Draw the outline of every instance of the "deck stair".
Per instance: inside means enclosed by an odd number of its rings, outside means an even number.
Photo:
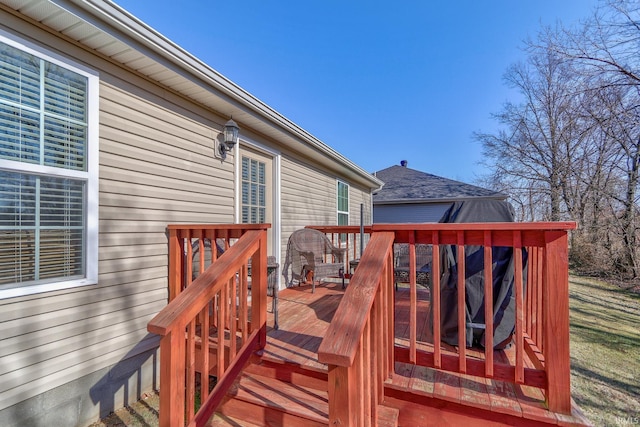
[[[217,412],[207,426],[284,426],[325,427],[329,425],[328,408],[327,374],[288,363],[276,363],[254,357],[250,362],[230,390]],[[398,427],[398,410],[379,404],[379,427]]]

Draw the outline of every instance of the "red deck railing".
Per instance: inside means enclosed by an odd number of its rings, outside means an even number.
[[[440,224],[384,224],[365,228],[363,239],[368,243],[319,350],[319,361],[329,364],[329,423],[351,426],[376,424],[378,403],[384,399],[384,381],[391,375],[396,361],[411,363],[437,369],[538,387],[544,391],[549,410],[563,414],[571,414],[569,347],[568,248],[567,231],[575,228],[575,223],[514,223]],[[169,282],[170,304],[148,324],[148,331],[161,335],[160,426],[203,425],[214,410],[252,352],[263,347],[266,339],[267,256],[266,225],[189,225],[169,227]],[[482,246],[485,283],[492,283],[492,247],[513,247],[515,269],[514,284],[515,314],[514,351],[508,360],[494,357],[492,334],[486,334],[483,358],[466,350],[465,284],[463,275],[459,275],[457,286],[458,353],[445,350],[441,343],[441,286],[440,255],[447,245],[455,246],[459,270],[464,270],[466,247]],[[394,333],[394,244],[408,245],[410,307],[408,345],[397,345]],[[417,318],[416,245],[429,245],[432,255],[430,288],[433,325],[431,340],[419,341]],[[350,260],[358,258],[360,247],[360,227],[313,227],[330,234],[337,243],[349,248]],[[486,330],[493,331],[492,286],[484,286]],[[209,375],[216,378],[216,387],[209,393]],[[194,408],[197,392],[203,404],[198,412]],[[250,264],[253,278],[247,277]]]
[[[544,390],[549,410],[564,414],[571,414],[569,338],[568,249],[567,231],[576,227],[575,223],[560,223],[402,224],[374,225],[371,230],[371,240],[365,251],[320,349],[319,359],[330,364],[330,391],[330,420],[348,425],[359,425],[353,418],[367,412],[371,406],[366,399],[349,402],[349,411],[343,406],[348,396],[369,396],[371,388],[359,379],[357,372],[371,368],[359,355],[370,337],[382,337],[387,333],[388,323],[378,318],[393,319],[393,303],[382,304],[386,312],[374,315],[371,309],[380,296],[390,294],[393,284],[392,245],[396,243],[409,244],[410,319],[408,347],[394,346],[394,340],[379,341],[369,349],[372,353],[371,360],[385,360],[391,354],[391,360],[411,363],[443,370],[538,387]],[[483,247],[484,283],[492,283],[492,247],[512,247],[514,252],[515,356],[506,364],[494,360],[493,333],[485,334],[484,360],[471,356],[466,350],[465,277],[458,274],[457,292],[458,334],[457,354],[443,351],[441,343],[441,275],[439,258],[444,245],[453,245],[456,249],[458,269],[464,272],[465,248],[471,245]],[[433,261],[431,267],[431,306],[433,319],[432,342],[417,342],[416,255],[415,244],[431,245]],[[493,290],[491,286],[484,286],[485,331],[493,331]],[[330,233],[351,233],[353,227],[341,229],[330,228]],[[523,271],[523,248],[527,258],[526,277]],[[372,377],[385,374],[384,368]],[[323,227],[312,227],[326,231]]]
[[[249,230],[265,230],[271,227],[268,224],[188,224],[186,225],[171,225],[167,227],[169,234],[169,301],[173,300],[177,295],[193,281],[193,276],[202,272],[239,238]]]
[[[266,344],[267,261],[267,225],[255,226],[226,226],[200,225],[170,226],[169,273],[170,303],[148,323],[148,331],[161,336],[160,349],[161,364],[160,375],[160,426],[199,426],[205,424],[252,353]],[[224,252],[218,259],[217,245],[224,245]],[[215,377],[215,387],[210,391],[210,376]],[[194,269],[194,251],[199,252],[195,257],[198,268]],[[197,395],[200,397],[200,409],[196,408]],[[248,278],[248,268],[251,263],[252,277]],[[233,239],[235,244],[231,245],[229,239]],[[207,252],[207,241],[210,247]]]
[[[366,250],[362,257],[356,274],[352,278],[318,351],[318,361],[328,364],[329,396],[329,425],[361,426],[378,424],[377,408],[384,398],[384,382],[392,371],[394,363],[393,268],[393,254],[392,250],[394,235],[391,231],[373,234]]]

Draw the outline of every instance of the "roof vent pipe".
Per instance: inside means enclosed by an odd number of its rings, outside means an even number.
[[[408,161],[406,160],[401,160],[400,165],[403,167],[407,167],[408,163]]]

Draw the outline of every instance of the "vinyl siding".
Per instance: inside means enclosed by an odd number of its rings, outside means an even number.
[[[363,225],[372,225],[372,214],[371,210],[372,204],[372,197],[371,192],[366,191],[353,186],[350,186],[350,217],[349,215],[350,225],[360,225],[360,205],[363,204]]]
[[[360,203],[364,203],[364,213],[365,225],[371,224],[371,192],[367,189],[362,189],[351,184],[347,177],[337,177],[334,173],[316,168],[294,157],[283,155],[282,166],[281,202],[282,206],[282,234],[281,239],[282,255],[281,266],[284,266],[288,238],[294,230],[310,225],[337,225],[337,190],[336,179],[349,184],[349,217],[350,225],[360,225]]]
[[[451,203],[434,203],[430,204],[410,204],[388,205],[374,205],[373,211],[374,215],[374,223],[427,223],[438,222],[445,212],[451,205]]]
[[[166,225],[172,223],[233,223],[234,190],[233,185],[233,155],[223,163],[213,157],[213,140],[224,121],[201,108],[82,50],[29,27],[33,38],[51,43],[47,48],[61,52],[70,59],[83,62],[100,73],[99,260],[98,284],[94,285],[0,300],[0,410],[157,346],[158,338],[146,332],[147,322],[167,304],[167,248]],[[16,28],[11,21],[17,19],[0,12],[4,25]]]
[[[372,224],[371,220],[372,216],[371,207],[371,193],[360,189],[352,185],[349,188],[349,225],[354,226],[360,226],[360,205],[363,204],[363,210],[362,221],[365,226]],[[347,260],[351,260],[355,258],[359,258],[362,252],[360,249],[360,238],[355,235],[355,242],[352,235],[349,235],[350,240],[348,246]],[[368,236],[364,235],[364,242],[365,248],[369,240]],[[345,246],[344,241],[341,245]]]
[[[281,164],[281,207],[282,229],[281,241],[282,255],[281,266],[284,266],[288,238],[294,230],[313,224],[336,224],[336,188],[335,179],[327,173],[312,167],[293,157],[283,153]]]

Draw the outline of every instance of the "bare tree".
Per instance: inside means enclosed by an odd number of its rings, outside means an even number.
[[[626,86],[599,88],[597,98],[600,102],[601,108],[597,110],[599,117],[593,116],[605,135],[610,146],[615,150],[610,165],[609,185],[604,186],[600,189],[602,194],[606,195],[611,212],[612,223],[622,242],[622,255],[616,259],[621,269],[630,271],[634,277],[638,277],[639,272],[637,247],[638,237],[638,186],[640,178],[640,95],[638,91],[639,87]]]
[[[592,17],[577,28],[544,28],[537,39],[526,44],[527,62],[512,65],[505,74],[505,81],[521,95],[518,102],[507,102],[494,117],[502,126],[497,133],[476,133],[475,138],[482,144],[485,161],[492,173],[487,182],[509,194],[521,220],[576,220],[581,226],[571,237],[572,260],[604,273],[624,272],[635,278],[640,277],[640,216],[638,187],[640,183],[640,1],[608,0],[595,10]]]
[[[593,121],[605,135],[608,143],[617,149],[617,162],[609,164],[612,172],[598,191],[608,196],[608,204],[612,214],[612,223],[616,228],[622,243],[619,267],[630,272],[634,278],[640,276],[640,262],[637,249],[638,235],[638,186],[640,182],[640,5],[637,1],[609,0],[598,8],[592,18],[584,23],[580,29],[566,29],[560,34],[548,30],[543,34],[540,44],[555,54],[573,63],[575,68],[580,70],[584,84],[592,99],[596,99],[595,108],[593,103],[587,110]],[[612,187],[613,178],[618,182]]]
[[[522,103],[507,102],[500,113],[493,116],[505,128],[496,134],[478,133],[474,136],[482,145],[485,158],[500,181],[511,183],[510,194],[528,200],[531,219],[556,220],[571,218],[572,207],[567,205],[571,199],[566,196],[571,192],[565,187],[570,184],[570,177],[576,160],[574,156],[580,143],[582,132],[579,117],[575,112],[577,103],[575,83],[576,76],[569,63],[549,49],[532,49],[527,62],[513,65],[505,73],[505,81],[522,95]]]

